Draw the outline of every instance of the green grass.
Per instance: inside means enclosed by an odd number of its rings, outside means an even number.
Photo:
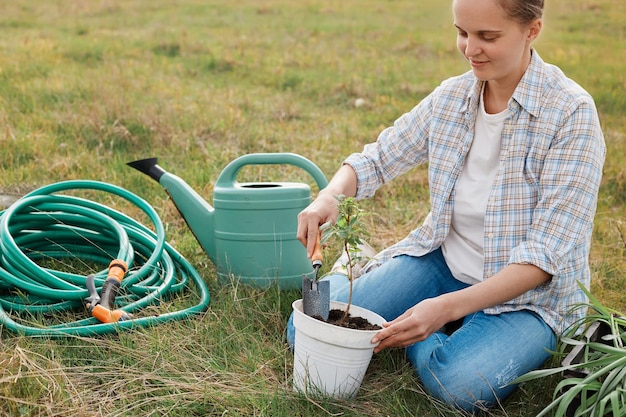
[[[253,152],[295,152],[311,159],[330,177],[345,156],[376,138],[378,133],[432,90],[441,80],[468,69],[456,48],[449,2],[349,0],[341,2],[270,0],[263,1],[135,0],[116,2],[14,0],[0,4],[0,194],[17,196],[49,183],[70,179],[96,179],[122,186],[148,200],[164,218],[170,243],[198,269],[208,283],[213,300],[204,317],[106,337],[53,340],[18,337],[4,329],[0,341],[0,415],[79,416],[183,416],[204,415],[269,416],[320,415],[366,416],[458,415],[426,397],[400,350],[376,354],[356,402],[313,401],[291,392],[292,357],[283,340],[284,325],[299,291],[258,290],[217,284],[213,268],[160,186],[125,165],[128,161],[157,155],[162,165],[185,180],[210,201],[215,180],[226,164],[242,154]],[[626,311],[626,223],[626,118],[626,62],[623,56],[626,27],[626,4],[612,0],[554,0],[547,2],[546,25],[536,47],[544,60],[557,64],[596,98],[608,148],[592,250],[593,292],[609,306]],[[380,190],[373,199],[363,203],[373,230],[371,243],[378,249],[397,240],[421,222],[427,211],[427,171],[420,167]],[[488,416],[535,416],[550,399],[556,380],[532,381]],[[306,174],[289,167],[248,168],[240,178],[287,179],[314,183]],[[353,105],[358,97],[365,100],[363,107]],[[163,309],[177,305],[173,299]]]

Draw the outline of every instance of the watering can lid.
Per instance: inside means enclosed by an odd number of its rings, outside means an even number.
[[[291,182],[268,182],[266,183],[238,183],[233,187],[216,188],[214,191],[214,208],[247,209],[241,205],[251,204],[250,208],[259,209],[270,209],[303,208],[312,201],[310,188],[307,184]]]

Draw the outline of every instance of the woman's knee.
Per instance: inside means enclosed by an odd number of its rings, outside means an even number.
[[[491,408],[513,391],[514,387],[498,387],[491,384],[488,377],[480,375],[480,372],[469,372],[465,373],[459,372],[459,368],[452,363],[446,364],[434,358],[429,365],[415,370],[421,382],[428,393],[440,401],[456,408],[468,411],[474,411]]]
[[[445,339],[444,335],[435,334],[425,341],[409,346],[406,351],[407,357],[411,362],[422,385],[430,395],[444,403],[460,409],[471,411],[482,408],[486,408],[493,404],[496,399],[495,390],[491,388],[487,382],[487,378],[481,377],[477,370],[468,369],[465,359],[441,347]],[[425,345],[434,345],[426,350]]]

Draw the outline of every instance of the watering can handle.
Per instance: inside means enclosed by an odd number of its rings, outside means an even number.
[[[247,165],[254,165],[283,164],[292,165],[301,168],[311,175],[316,182],[320,190],[326,187],[328,182],[322,171],[310,160],[300,155],[292,153],[254,153],[241,156],[229,163],[220,174],[215,185],[217,187],[230,187],[234,186],[238,174],[241,168]]]

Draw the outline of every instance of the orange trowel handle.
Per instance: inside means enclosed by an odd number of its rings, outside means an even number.
[[[316,242],[313,253],[311,257],[312,264],[315,270],[316,278],[320,268],[322,266],[323,258],[321,247],[321,233],[322,232],[318,233]]]

